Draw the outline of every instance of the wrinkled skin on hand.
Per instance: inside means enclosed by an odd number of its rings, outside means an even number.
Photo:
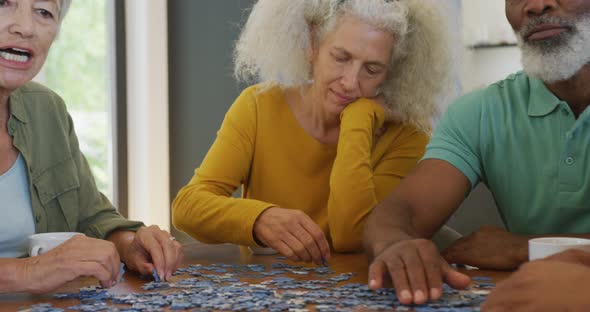
[[[157,226],[141,227],[136,233],[125,231],[115,232],[109,235],[109,240],[96,239],[81,235],[75,236],[62,244],[42,255],[25,259],[18,266],[17,281],[20,285],[16,289],[38,294],[49,292],[79,277],[94,277],[98,279],[101,286],[108,288],[115,284],[118,278],[121,261],[125,262],[127,267],[142,274],[152,274],[153,267],[157,269],[160,276],[164,279],[168,279],[181,263],[183,256],[181,245],[166,232],[161,230]]]
[[[254,225],[254,235],[257,240],[263,244],[276,250],[284,256],[293,261],[298,261],[313,262],[319,265],[330,259],[330,248],[326,238],[320,227],[306,214],[300,210],[271,207],[266,210],[259,216]]]
[[[158,226],[152,225],[152,226],[140,228],[135,234],[131,233],[127,238],[123,239],[125,242],[119,250],[121,250],[121,258],[128,268],[143,275],[151,275],[155,267],[161,279],[169,280],[173,273],[181,264],[183,257],[183,253],[181,244],[175,240],[173,240],[168,232],[160,230]]]
[[[101,286],[106,287],[112,286],[117,279],[119,272],[119,268],[120,258],[114,244],[105,240],[91,238],[81,235],[73,237],[67,241],[46,253],[39,256],[28,258],[24,261],[19,275],[19,281],[23,283],[25,291],[37,294],[49,292],[57,288],[70,281],[82,276],[89,276],[97,278],[100,282]]]

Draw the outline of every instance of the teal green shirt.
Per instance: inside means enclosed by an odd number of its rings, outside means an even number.
[[[67,111],[62,99],[52,91],[38,84],[31,82],[13,92],[9,98],[10,115],[7,126],[15,147],[20,151],[25,163],[36,233],[50,232],[73,231],[81,232],[91,237],[104,238],[114,230],[118,229],[135,230],[142,226],[142,223],[127,220],[120,215],[106,197],[98,191],[86,159],[80,151],[72,120]]]
[[[586,109],[577,120],[566,102],[559,100],[540,80],[531,78],[521,71],[488,87],[463,96],[452,105],[442,118],[428,146],[424,159],[440,159],[448,162],[462,172],[474,186],[482,180],[491,190],[502,217],[509,230],[516,233],[529,234],[590,233],[590,110]]]

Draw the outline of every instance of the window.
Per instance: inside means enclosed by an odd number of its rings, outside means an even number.
[[[112,0],[85,0],[81,1],[73,1],[68,14],[62,23],[60,32],[50,51],[43,70],[37,79],[56,92],[63,98],[74,121],[81,148],[89,163],[99,189],[116,205],[114,195],[115,191],[113,142],[115,126],[113,110],[114,104],[113,88],[115,79],[114,56],[114,27],[113,22],[114,4]]]

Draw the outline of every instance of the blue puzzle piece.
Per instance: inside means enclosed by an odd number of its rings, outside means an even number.
[[[125,272],[125,264],[123,263],[120,264],[120,268],[118,282],[124,282],[124,280],[123,276]]]
[[[154,271],[154,281],[143,284],[142,289],[148,292],[113,295],[106,290],[99,287],[82,288],[78,293],[54,295],[60,299],[78,299],[81,303],[69,308],[73,310],[93,312],[114,311],[140,312],[159,311],[163,309],[205,311],[213,310],[228,311],[302,311],[309,305],[313,305],[316,311],[350,311],[357,307],[361,306],[368,310],[384,310],[407,311],[412,307],[417,311],[452,311],[456,312],[479,311],[479,306],[486,298],[481,292],[457,291],[443,284],[444,295],[441,300],[424,305],[411,307],[404,306],[398,301],[393,289],[370,290],[367,285],[355,283],[341,283],[353,277],[353,273],[335,273],[328,267],[307,267],[282,263],[276,263],[270,266],[227,264],[195,265],[179,269],[176,273],[185,277],[173,282],[158,282]],[[475,283],[471,289],[477,290],[486,289],[495,286],[487,279],[474,279]],[[64,311],[47,306],[36,306],[35,312],[53,312]],[[242,278],[260,278],[261,282],[251,283],[241,282]],[[305,272],[307,279],[299,279],[296,272]],[[316,279],[309,279],[309,273],[313,273]],[[124,305],[127,307],[117,307],[113,305]]]
[[[155,282],[158,283],[161,281],[161,280],[158,273],[156,269],[154,267],[152,275],[154,279]]]

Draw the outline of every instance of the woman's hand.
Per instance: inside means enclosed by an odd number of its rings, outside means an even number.
[[[148,227],[142,227],[135,233],[127,231],[118,231],[111,234],[107,239],[113,241],[116,245],[126,266],[130,269],[144,275],[151,275],[155,267],[160,278],[164,280],[169,280],[173,273],[179,266],[183,258],[182,246],[167,232],[162,230],[157,225],[153,225]]]
[[[254,225],[254,235],[257,240],[267,246],[276,250],[293,261],[303,261],[308,262],[312,261],[319,265],[330,258],[330,248],[323,232],[317,224],[306,214],[299,210],[272,207],[266,210],[259,216]]]
[[[119,255],[113,243],[105,240],[91,238],[80,235],[76,235],[62,244],[42,255],[25,259],[22,263],[17,274],[18,281],[21,285],[18,289],[37,294],[49,292],[81,276],[91,276],[97,278],[103,287],[111,287],[118,278],[120,263]]]

